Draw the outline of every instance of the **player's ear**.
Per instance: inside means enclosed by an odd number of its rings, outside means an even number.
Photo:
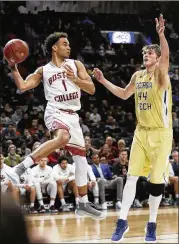
[[[161,58],[161,55],[160,57],[158,56],[157,56],[157,62],[159,62]]]
[[[58,46],[54,45],[52,46],[52,50],[56,52],[57,51],[57,47]]]

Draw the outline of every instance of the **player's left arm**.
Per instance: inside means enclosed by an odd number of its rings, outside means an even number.
[[[167,89],[169,85],[170,81],[168,78],[169,60],[169,48],[168,43],[165,36],[164,32],[165,28],[165,21],[162,14],[161,13],[159,19],[156,18],[155,20],[156,22],[156,29],[158,33],[160,42],[161,52],[161,56],[160,58],[158,68],[159,66],[160,80],[160,84],[163,88]]]
[[[83,64],[79,61],[75,60],[75,62],[77,69],[77,77],[75,76],[73,71],[69,65],[64,65],[65,70],[66,68],[67,73],[67,77],[73,82],[82,90],[92,95],[95,93],[95,87],[93,82],[91,78],[88,74]]]
[[[85,67],[80,61],[76,60],[75,61],[75,62],[77,69],[78,76],[76,80],[76,85],[78,86],[84,91],[92,95],[95,93],[95,87],[93,82],[91,78],[88,74]]]

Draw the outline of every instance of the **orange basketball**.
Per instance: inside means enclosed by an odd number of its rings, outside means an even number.
[[[7,43],[4,48],[4,56],[7,61],[9,61],[14,64],[23,62],[28,56],[29,54],[29,48],[27,43],[19,39],[13,39],[8,42]]]

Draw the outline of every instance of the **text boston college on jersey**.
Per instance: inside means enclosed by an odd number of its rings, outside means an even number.
[[[78,93],[79,92],[74,92],[67,94],[63,95],[59,95],[54,97],[54,100],[57,102],[61,102],[75,99],[79,98]],[[48,79],[49,84],[52,85],[52,83],[58,79],[63,79],[67,78],[66,77],[66,72],[62,71],[64,72],[60,72],[56,74],[55,74]],[[64,84],[64,88],[66,88],[65,83],[63,83],[64,81],[62,80],[63,86]],[[64,90],[67,91],[67,89]]]

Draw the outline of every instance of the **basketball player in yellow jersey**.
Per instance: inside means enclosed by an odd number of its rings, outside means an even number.
[[[121,242],[125,233],[129,231],[129,227],[127,221],[127,216],[136,192],[136,184],[139,177],[140,176],[150,177],[150,195],[149,199],[150,213],[150,217],[145,230],[146,230],[145,242],[156,242],[156,223],[157,213],[164,189],[164,185],[169,161],[168,159],[171,152],[172,144],[172,119],[171,115],[172,105],[172,96],[170,80],[168,75],[169,61],[169,49],[167,41],[164,34],[165,24],[162,13],[158,19],[156,19],[156,28],[160,41],[160,47],[156,44],[145,46],[142,51],[143,53],[143,61],[146,69],[141,71],[134,73],[129,84],[123,89],[112,84],[112,83],[105,79],[102,73],[99,69],[94,69],[94,77],[115,95],[125,100],[135,93],[135,107],[137,120],[138,121],[133,140],[130,156],[128,179],[124,189],[123,196],[122,206],[116,229],[112,236],[112,242]]]

